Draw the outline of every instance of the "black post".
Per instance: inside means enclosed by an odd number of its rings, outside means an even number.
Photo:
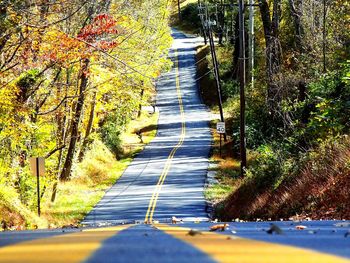
[[[37,205],[38,215],[40,218],[40,186],[39,182],[40,184],[39,175],[39,158],[36,158],[36,167],[37,183]]]
[[[246,146],[245,123],[245,45],[244,22],[244,0],[239,0],[239,42],[240,46],[239,51],[239,68],[240,90],[240,144],[241,166],[241,176],[244,176],[245,173],[245,169],[247,165],[246,150]]]
[[[222,135],[220,132],[220,157],[222,157]]]

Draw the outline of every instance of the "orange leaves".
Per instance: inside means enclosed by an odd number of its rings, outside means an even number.
[[[105,37],[109,35],[117,35],[118,33],[117,25],[117,21],[111,16],[107,14],[101,14],[97,16],[93,19],[92,23],[86,26],[82,29],[78,35],[78,38],[83,39],[83,40],[91,43],[95,42],[99,40],[99,38]]]
[[[76,60],[85,57],[87,53],[86,45],[80,41],[74,38],[70,37],[66,34],[62,32],[56,30],[52,30],[46,34],[43,40],[43,43],[41,47],[41,56],[43,60],[48,60],[52,62],[58,63],[63,65],[72,62],[72,60]]]
[[[82,29],[76,38],[68,36],[68,35],[58,30],[54,29],[46,33],[42,41],[41,50],[41,59],[61,64],[63,66],[72,62],[78,60],[92,56],[94,51],[98,50],[102,50],[106,51],[114,48],[119,44],[114,39],[116,34],[118,34],[117,23],[115,19],[111,16],[106,14],[100,14],[94,18],[91,24],[89,24]]]
[[[225,231],[225,230],[229,225],[225,223],[226,224],[222,224],[214,225],[210,227],[210,231],[215,231],[219,230],[221,231]]]
[[[103,40],[96,43],[96,46],[100,49],[104,50],[108,50],[113,48],[119,45],[118,44],[116,41],[105,41]]]

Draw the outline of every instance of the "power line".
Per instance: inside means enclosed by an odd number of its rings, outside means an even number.
[[[221,33],[224,27],[224,17],[218,17],[218,10],[220,10],[222,16],[224,16],[224,7],[228,7],[232,9],[238,7],[239,38],[239,57],[238,61],[239,71],[240,95],[240,146],[241,168],[242,177],[245,173],[247,165],[246,146],[246,130],[245,126],[246,122],[245,114],[246,106],[245,96],[246,76],[246,67],[245,46],[245,21],[244,17],[245,7],[244,0],[238,0],[237,4],[234,3],[226,4],[221,1],[220,4],[210,5],[201,1],[198,1],[198,5],[199,15],[202,25],[205,41],[207,36],[209,39],[210,49],[213,62],[214,72],[218,94],[219,108],[221,121],[224,122],[224,119],[222,105],[222,99],[221,94],[222,94],[218,62],[217,60],[214,43],[212,26],[217,25]],[[254,0],[249,0],[250,14],[250,23],[249,30],[250,28],[249,58],[251,74],[251,84],[254,85],[254,77],[253,73],[254,63],[254,41],[253,37],[254,33],[254,6],[259,6],[258,4],[254,4]],[[215,7],[215,14],[216,20],[212,21],[211,16],[209,13],[209,8]],[[224,137],[226,142],[226,133]]]
[[[209,39],[210,50],[213,64],[215,81],[217,89],[218,97],[218,101],[220,114],[220,118],[221,122],[224,122],[224,117],[222,103],[222,91],[221,84],[220,80],[219,67],[216,54],[215,47],[212,30],[212,22],[210,19],[207,6],[205,4],[204,7],[200,1],[199,2],[199,15],[201,19],[203,29],[205,30]],[[226,132],[224,135],[224,141],[228,140],[227,139]]]

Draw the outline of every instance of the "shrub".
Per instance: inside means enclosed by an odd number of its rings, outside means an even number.
[[[113,152],[116,157],[118,158],[123,151],[121,145],[121,141],[120,136],[122,131],[121,129],[122,125],[120,125],[116,117],[112,115],[107,118],[107,119],[100,129],[101,138],[104,143],[109,149],[109,150]]]
[[[39,218],[31,211],[27,207],[23,205],[19,199],[19,196],[13,188],[8,185],[0,178],[0,222],[2,221],[6,222],[7,227],[19,229],[30,228],[34,227],[35,225],[39,227],[47,227],[47,223],[43,220]]]
[[[91,146],[91,148],[87,151],[83,161],[78,164],[74,172],[73,178],[81,182],[91,183],[95,184],[96,183],[101,183],[107,180],[109,176],[115,162],[115,158],[109,149],[99,140],[95,140]]]

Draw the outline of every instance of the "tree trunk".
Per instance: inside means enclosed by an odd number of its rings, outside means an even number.
[[[64,102],[63,110],[59,109],[56,114],[57,130],[57,140],[56,144],[58,145],[62,145],[66,143],[66,139],[68,127],[68,123],[67,123],[69,118],[66,117],[70,115],[70,110],[69,110],[67,105],[67,101]],[[56,168],[57,172],[57,180],[59,179],[64,150],[64,148],[63,148],[59,150],[58,160]],[[66,81],[64,98],[68,95],[68,88],[70,84],[70,76],[69,69],[66,69]],[[51,202],[54,202],[56,198],[57,194],[58,181],[55,181],[52,188]],[[57,97],[59,100],[62,96],[62,91],[60,86],[59,84],[57,91]],[[65,114],[62,113],[64,112]]]
[[[79,155],[79,158],[78,158],[80,162],[83,160],[86,150],[90,140],[89,141],[89,137],[90,135],[92,130],[94,117],[95,113],[96,99],[97,91],[94,91],[93,97],[92,99],[90,111],[88,124],[86,128],[86,132],[83,141]]]
[[[326,29],[327,31],[326,27],[327,11],[327,5],[326,0],[323,0],[323,26],[322,30],[323,34],[323,41],[322,46],[323,52],[323,72],[326,73],[327,71],[326,51],[326,49],[327,34]]]
[[[89,59],[83,59],[81,69],[80,83],[79,90],[79,97],[76,106],[74,116],[72,120],[71,127],[71,133],[69,147],[67,153],[66,158],[60,177],[60,181],[66,181],[70,179],[71,171],[75,150],[76,144],[78,139],[79,131],[79,125],[83,109],[85,98],[85,91],[87,87],[88,80],[87,73],[89,66]]]
[[[248,49],[249,67],[250,81],[250,85],[253,90],[254,86],[254,64],[255,60],[254,55],[255,51],[254,40],[255,42],[254,22],[254,14],[255,10],[253,4],[254,4],[254,0],[249,0],[249,34],[248,41],[249,39]]]
[[[180,23],[182,20],[181,9],[180,0],[177,1],[178,11],[178,16]]]
[[[144,93],[144,88],[142,88],[140,94],[140,100],[138,113],[137,117],[140,118],[141,116],[142,105],[142,101]]]
[[[278,36],[279,31],[280,9],[280,0],[274,0],[273,5],[273,15],[271,20],[269,5],[266,0],[260,0],[260,9],[261,17],[263,24],[266,46],[266,72],[268,84],[267,99],[268,105],[272,113],[276,111],[279,103],[280,99],[278,92],[278,87],[275,81],[276,75],[280,72],[281,58],[281,53],[280,42]]]
[[[302,12],[302,0],[289,0],[289,5],[292,18],[293,16],[294,28],[295,28],[296,46],[297,49],[302,52],[303,51],[302,36],[304,31],[301,20]]]

